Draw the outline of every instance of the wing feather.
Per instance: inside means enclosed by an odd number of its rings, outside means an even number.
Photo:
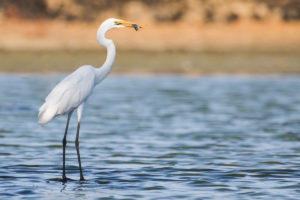
[[[60,83],[58,83],[45,99],[45,103],[40,107],[39,113],[38,120],[40,124],[45,124],[52,120],[55,116],[67,113],[75,109],[87,99],[90,95],[94,87],[95,83],[95,69],[91,66],[82,66],[62,80]]]

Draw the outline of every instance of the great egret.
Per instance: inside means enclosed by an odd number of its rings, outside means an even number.
[[[38,117],[38,123],[42,125],[46,124],[58,115],[68,114],[68,116],[64,136],[62,141],[63,145],[63,167],[62,180],[63,182],[67,181],[65,170],[65,149],[67,141],[66,138],[70,119],[74,110],[77,109],[78,124],[75,142],[80,172],[80,180],[84,180],[81,164],[79,148],[79,138],[80,122],[84,105],[84,104],[93,91],[94,87],[107,77],[111,70],[115,59],[116,49],[113,41],[105,37],[106,32],[112,29],[125,27],[134,28],[136,31],[143,27],[139,25],[131,22],[113,18],[109,18],[101,24],[97,32],[97,39],[100,44],[107,48],[107,55],[105,63],[99,69],[89,65],[82,66],[66,77],[59,83],[58,83],[46,98],[44,104],[40,107]]]

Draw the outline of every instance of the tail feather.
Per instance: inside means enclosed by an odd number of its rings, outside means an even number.
[[[57,109],[52,106],[47,105],[47,102],[45,102],[41,107],[39,110],[38,119],[38,123],[42,125],[46,125],[49,122],[55,117],[57,110]]]

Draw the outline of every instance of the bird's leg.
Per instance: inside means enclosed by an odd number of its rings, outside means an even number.
[[[64,136],[62,141],[63,147],[63,171],[62,178],[62,182],[66,182],[67,180],[65,172],[65,150],[67,142],[67,135],[69,124],[70,119],[72,114],[72,110],[68,115],[68,117],[65,131]]]
[[[82,104],[78,106],[77,111],[78,121],[77,130],[75,142],[75,146],[77,153],[78,160],[80,172],[80,179],[81,181],[84,180],[83,174],[82,172],[81,161],[80,157],[79,144],[79,138],[80,124],[83,108],[84,104]]]
[[[80,122],[78,122],[76,137],[75,141],[75,145],[77,153],[78,160],[80,173],[80,180],[83,181],[84,179],[82,171],[81,162],[80,156],[79,145],[79,136],[80,126]]]

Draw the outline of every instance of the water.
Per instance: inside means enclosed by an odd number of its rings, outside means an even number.
[[[80,139],[81,155],[86,181],[80,182],[75,148],[74,144],[77,116],[73,116],[68,137],[67,158],[67,175],[71,180],[64,184],[60,183],[62,159],[62,149],[61,142],[66,121],[66,116],[58,117],[45,127],[39,126],[36,121],[37,111],[46,95],[62,76],[48,75],[0,75],[0,199],[185,199],[300,199],[300,97],[299,93],[300,77],[296,76],[274,77],[233,77],[229,76],[209,77],[156,76],[111,76],[96,89],[86,105],[82,122]]]

